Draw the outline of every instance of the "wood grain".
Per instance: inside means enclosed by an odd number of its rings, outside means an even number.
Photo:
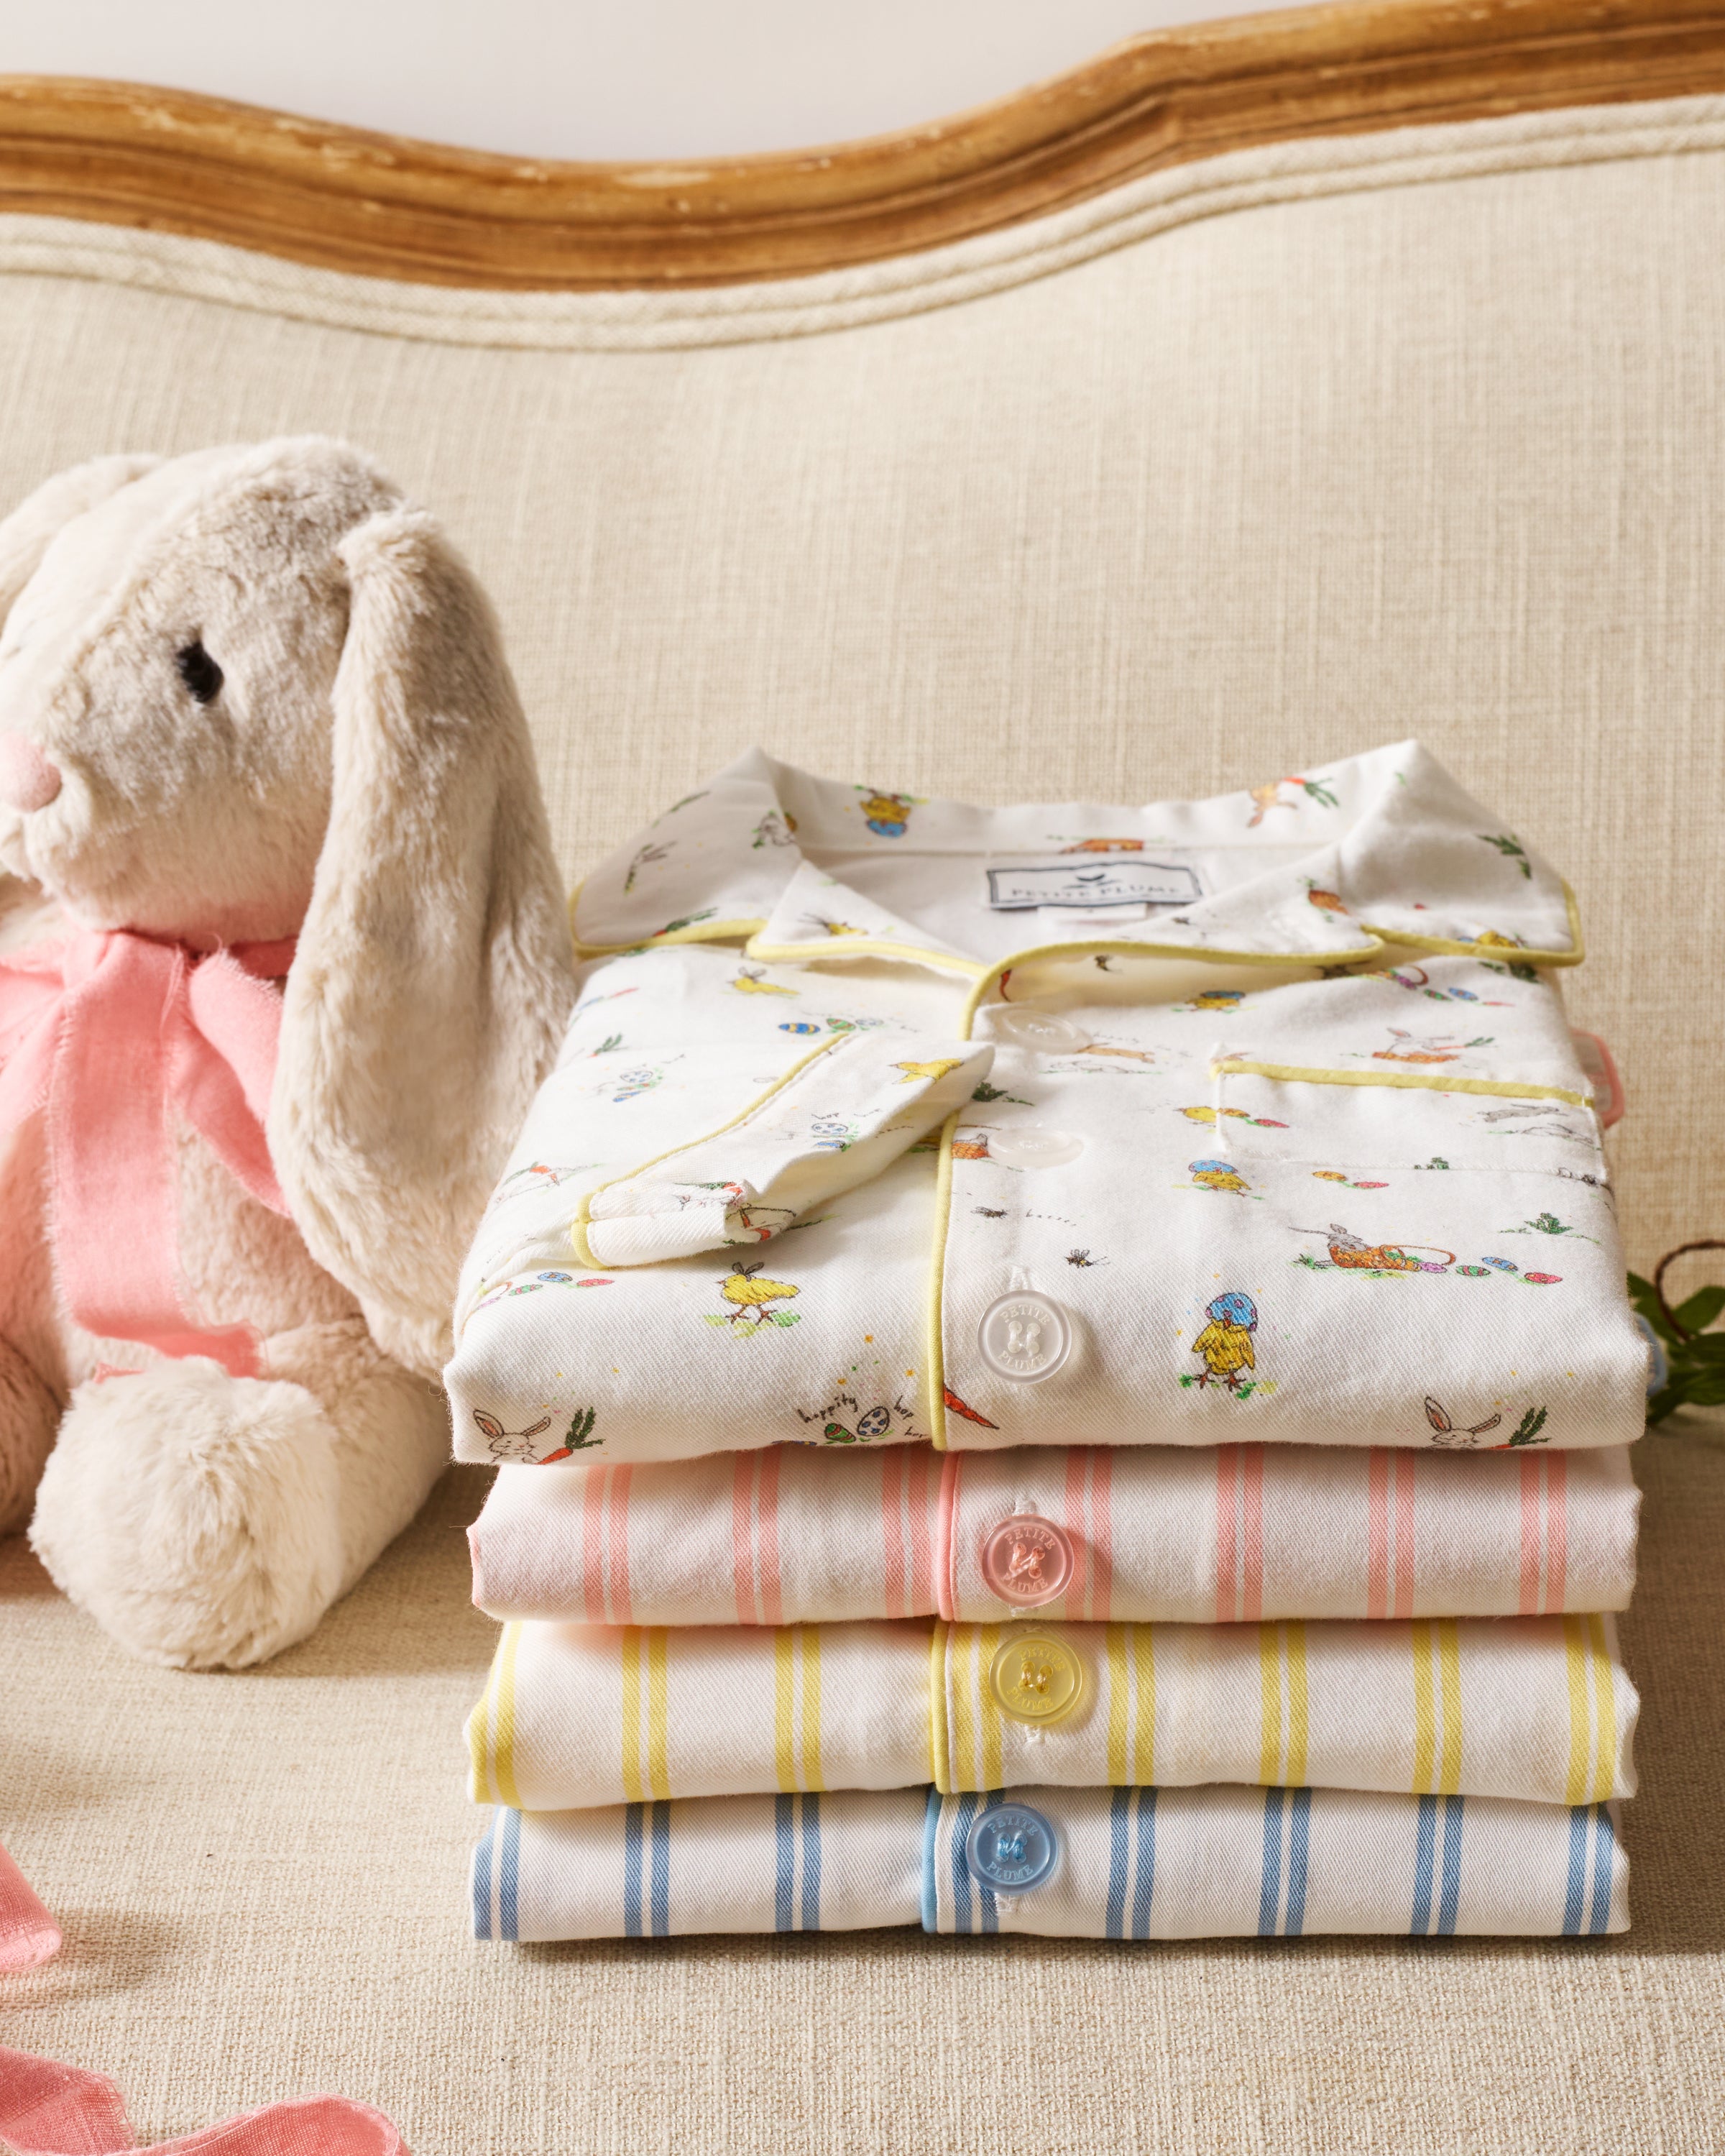
[[[1017,95],[923,127],[808,152],[653,166],[538,161],[450,148],[298,118],[182,92],[74,79],[0,76],[0,211],[32,212],[215,239],[306,264],[403,280],[495,290],[663,288],[791,276],[925,249],[1045,213],[1142,173],[1258,143],[1562,107],[1725,90],[1724,0],[1344,0],[1341,3],[1147,34]]]

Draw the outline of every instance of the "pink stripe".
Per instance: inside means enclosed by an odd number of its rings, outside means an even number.
[[[937,1512],[934,1559],[937,1611],[947,1622],[957,1622],[957,1561],[955,1543],[955,1517],[962,1452],[952,1450],[944,1454]]]
[[[780,1571],[778,1510],[780,1456],[777,1447],[766,1449],[762,1455],[758,1502],[762,1622],[775,1628],[783,1622]]]
[[[1063,1613],[1069,1620],[1082,1620],[1086,1616],[1091,1584],[1086,1486],[1090,1455],[1088,1448],[1070,1447],[1066,1450],[1064,1507],[1064,1525],[1072,1551],[1072,1570],[1062,1598]]]
[[[1106,1447],[1091,1448],[1091,1518],[1093,1558],[1091,1615],[1096,1621],[1106,1621],[1110,1613],[1112,1578],[1111,1556],[1111,1451]]]
[[[904,1484],[909,1465],[903,1447],[893,1447],[881,1453],[883,1548],[885,1578],[885,1614],[889,1619],[906,1616],[905,1589]]]
[[[1405,1451],[1399,1454],[1395,1461],[1396,1488],[1396,1542],[1394,1615],[1402,1620],[1411,1617],[1415,1585],[1414,1499],[1417,1455]]]
[[[1260,1621],[1262,1612],[1263,1564],[1263,1493],[1265,1454],[1262,1444],[1241,1447],[1244,1486],[1244,1548],[1243,1619],[1249,1623]]]
[[[588,1469],[583,1492],[583,1578],[585,1614],[588,1623],[606,1622],[603,1527],[604,1500],[611,1471],[609,1466],[595,1465]]]
[[[757,1623],[753,1530],[753,1487],[761,1457],[758,1453],[740,1453],[735,1455],[733,1486],[733,1566],[735,1597],[738,1623],[748,1626]]]
[[[936,1606],[936,1598],[931,1565],[931,1531],[929,1480],[932,1454],[927,1445],[913,1447],[907,1467],[907,1500],[910,1516],[911,1614],[926,1614]],[[955,1465],[960,1455],[951,1455]]]
[[[1562,1452],[1548,1454],[1543,1463],[1546,1471],[1546,1588],[1543,1608],[1549,1612],[1561,1612],[1567,1607],[1567,1460]]]
[[[1538,1614],[1542,1606],[1541,1586],[1543,1459],[1525,1452],[1520,1464],[1521,1506],[1521,1561],[1519,1613],[1524,1615]]]
[[[1389,1603],[1389,1491],[1391,1460],[1386,1449],[1373,1449],[1368,1455],[1368,1619],[1382,1620],[1387,1616]]]
[[[610,1491],[610,1622],[627,1625],[634,1621],[631,1607],[628,1540],[628,1494],[633,1471],[630,1466],[619,1466],[614,1469]]]
[[[1236,1534],[1237,1446],[1224,1444],[1217,1449],[1216,1514],[1217,1517],[1216,1595],[1215,1621],[1221,1624],[1235,1621],[1237,1611],[1235,1578],[1237,1558]]]

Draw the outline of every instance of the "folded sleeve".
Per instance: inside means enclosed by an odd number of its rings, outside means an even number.
[[[599,1268],[623,1268],[684,1257],[724,1246],[762,1243],[847,1189],[870,1180],[966,1104],[992,1066],[993,1046],[969,1041],[942,1041],[896,1027],[842,1037],[804,1058],[731,1122],[590,1192],[572,1226],[577,1254]]]

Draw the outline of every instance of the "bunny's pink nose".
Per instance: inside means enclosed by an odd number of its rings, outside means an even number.
[[[61,772],[24,736],[15,733],[0,734],[0,800],[19,812],[28,813],[46,806],[56,798],[63,785]]]

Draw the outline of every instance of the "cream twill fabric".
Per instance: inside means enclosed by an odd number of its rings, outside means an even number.
[[[620,952],[589,967],[557,1067],[542,1088],[462,1276],[449,1382],[461,1457],[670,1459],[792,1439],[845,1444],[928,1437],[956,1449],[1039,1442],[1586,1446],[1625,1443],[1641,1429],[1647,1351],[1631,1320],[1599,1135],[1554,976],[1582,956],[1572,905],[1558,876],[1411,742],[1199,803],[981,810],[806,777],[752,752],[619,850],[583,888],[575,914],[583,948]]]
[[[762,1625],[923,1615],[984,1621],[1015,1614],[984,1569],[984,1549],[1006,1523],[1029,1514],[1058,1526],[1071,1551],[1064,1589],[1038,1599],[1042,1618],[1226,1622],[1264,1619],[1483,1616],[1623,1609],[1633,1587],[1638,1499],[1626,1448],[1570,1453],[1526,1447],[1515,1455],[1245,1445],[1218,1448],[1030,1448],[988,1454],[896,1445],[869,1451],[787,1446],[663,1465],[502,1467],[470,1533],[477,1605],[495,1617],[662,1626]]]
[[[485,1693],[467,1726],[473,1798],[535,1811],[668,1798],[937,1784],[944,1790],[988,1790],[1037,1782],[1076,1786],[1224,1782],[1510,1797],[1570,1805],[1631,1794],[1636,1695],[1618,1659],[1612,1618],[1581,1617],[1230,1625],[956,1625],[917,1621],[693,1630],[513,1623],[504,1630]],[[1061,1718],[1045,1724],[1022,1719],[1050,1685],[1076,1685]]]

